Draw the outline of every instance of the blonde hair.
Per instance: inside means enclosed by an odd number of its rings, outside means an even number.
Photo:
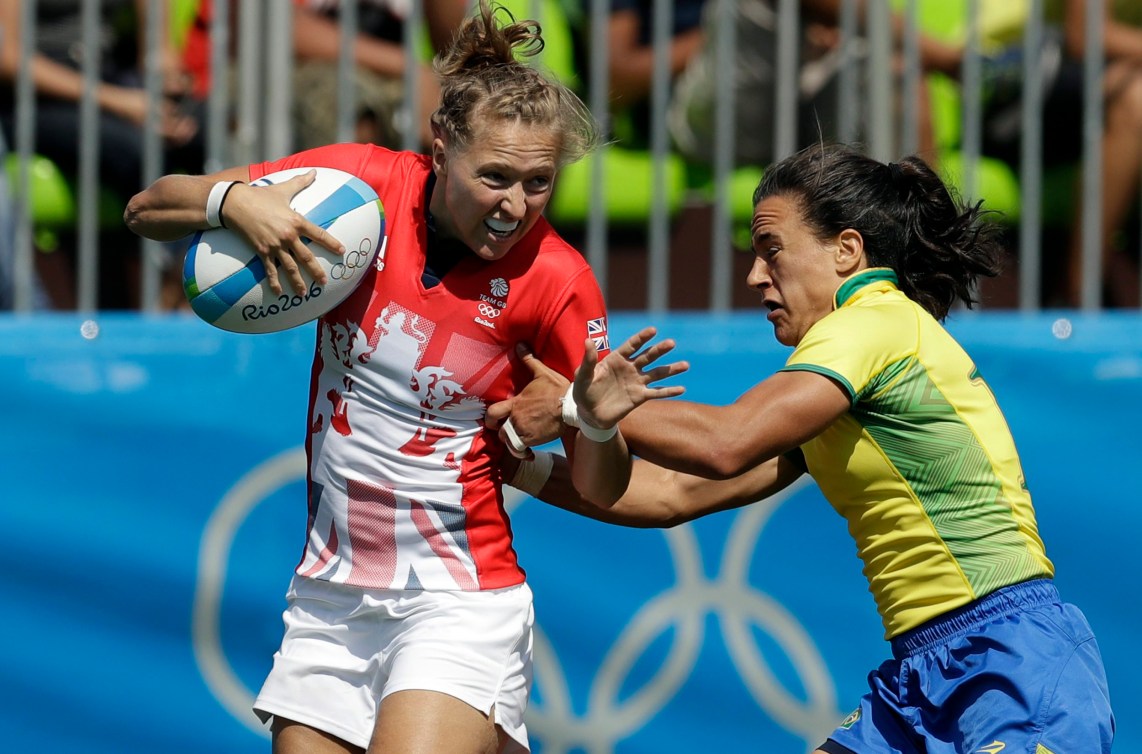
[[[506,8],[480,0],[478,12],[464,21],[449,48],[436,56],[432,64],[441,84],[441,104],[431,117],[433,128],[446,137],[448,150],[462,150],[468,146],[479,125],[498,120],[552,128],[559,134],[560,146],[557,162],[559,167],[580,159],[596,148],[601,138],[599,124],[579,97],[568,88],[519,61],[517,57],[533,57],[543,50],[541,27],[533,20],[516,21]],[[496,18],[500,13],[508,18],[502,26]]]

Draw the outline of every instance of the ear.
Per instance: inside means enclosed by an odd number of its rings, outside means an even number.
[[[835,259],[838,273],[846,277],[868,266],[866,261],[863,238],[857,230],[849,228],[844,230],[837,236],[836,243]]]
[[[447,168],[447,154],[444,142],[441,138],[437,137],[433,139],[431,149],[433,169],[438,178],[445,176]]]

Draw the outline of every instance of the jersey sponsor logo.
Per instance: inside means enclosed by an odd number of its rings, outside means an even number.
[[[602,351],[609,350],[609,339],[607,329],[607,321],[605,316],[600,318],[592,319],[587,321],[587,332],[597,350]]]
[[[993,742],[978,749],[977,754],[998,754],[1006,748],[1005,743],[1001,742],[997,740],[993,740]]]

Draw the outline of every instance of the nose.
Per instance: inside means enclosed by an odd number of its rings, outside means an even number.
[[[505,213],[514,219],[522,218],[526,210],[526,197],[522,184],[516,183],[506,189],[501,200],[501,207]]]
[[[756,256],[746,281],[749,287],[755,289],[760,289],[768,286],[771,282],[768,266],[760,256]]]

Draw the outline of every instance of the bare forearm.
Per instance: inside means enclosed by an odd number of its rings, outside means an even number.
[[[1105,33],[1105,56],[1111,60],[1122,60],[1137,63],[1142,63],[1142,29],[1108,20]]]
[[[925,71],[937,71],[953,78],[959,78],[963,55],[962,46],[947,43],[924,34],[919,34],[919,43],[921,64]],[[840,24],[841,0],[802,0],[802,5],[809,19],[831,26]],[[906,29],[903,15],[893,12],[891,16],[891,27],[894,41],[899,45],[905,38]],[[858,0],[856,16],[861,24],[867,17],[866,1]]]
[[[635,410],[620,424],[632,453],[664,466],[700,476],[717,479],[737,476],[756,466],[796,449],[820,433],[850,409],[850,400],[844,388],[830,378],[807,371],[782,371],[772,375],[726,406],[714,406],[673,400],[648,403]]]
[[[212,187],[219,180],[249,181],[248,168],[241,167],[227,170],[211,176],[169,175],[160,178],[148,188],[131,198],[124,213],[124,221],[129,229],[141,236],[160,241],[171,241],[210,227],[206,217],[206,201]]]
[[[634,453],[659,465],[688,473],[711,478],[734,476],[744,468],[739,464],[731,461],[732,452],[730,445],[738,435],[725,429],[734,426],[728,408],[681,401],[647,403],[634,411],[619,425],[627,442]]]
[[[575,439],[572,469],[572,479],[574,487],[583,498],[597,506],[608,507],[618,500],[627,488],[630,477],[632,460],[625,442],[620,434],[609,440],[601,442],[592,441],[580,432]]]
[[[655,61],[653,48],[641,47],[615,53],[611,69],[611,94],[621,102],[625,99],[637,100],[646,97],[651,91]],[[677,37],[671,45],[668,63],[671,76],[676,75],[684,69],[689,61],[701,46],[702,36],[696,32]]]
[[[1102,14],[1104,55],[1110,60],[1125,60],[1137,62],[1142,60],[1142,30],[1115,20],[1112,15],[1111,3],[1105,1],[1102,5]],[[1086,44],[1086,18],[1088,11],[1086,0],[1067,0],[1064,24],[1066,48],[1069,55],[1073,58],[1081,60],[1085,54]]]
[[[462,23],[469,10],[469,4],[467,0],[435,0],[425,5],[425,21],[434,50],[440,51],[448,47],[454,34]]]
[[[341,33],[337,24],[308,12],[300,12],[295,18],[295,46],[298,59],[333,62],[339,59],[341,44]],[[357,33],[354,43],[354,60],[360,66],[383,76],[397,77],[403,74],[405,58],[402,46]]]
[[[743,474],[726,480],[711,480],[666,469],[640,459],[634,462],[627,490],[617,502],[605,508],[593,504],[578,493],[571,481],[570,465],[565,458],[556,456],[549,479],[536,496],[541,501],[574,513],[612,524],[641,528],[669,528],[717,512],[743,506],[772,495],[790,485],[804,473],[800,461],[791,457],[778,457]]]
[[[42,96],[69,101],[78,101],[82,98],[85,88],[84,78],[81,72],[36,53],[30,61],[30,68],[35,91]],[[96,90],[96,99],[101,109],[120,114],[118,105],[121,87],[98,82]]]

